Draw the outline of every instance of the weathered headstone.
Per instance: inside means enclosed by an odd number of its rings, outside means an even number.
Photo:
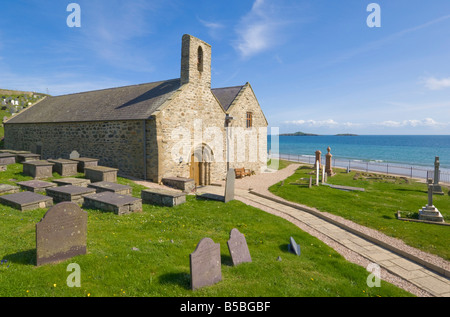
[[[233,228],[230,233],[230,237],[227,243],[228,247],[232,260],[234,266],[238,265],[245,262],[252,262],[250,254],[246,240],[244,234],[240,233],[238,229]]]
[[[332,166],[331,162],[332,154],[330,153],[331,149],[329,146],[327,149],[328,153],[326,155],[326,165],[325,170],[327,174],[327,176],[333,176],[334,174],[333,169],[332,171]]]
[[[234,169],[229,169],[226,176],[225,193],[224,198],[224,202],[226,203],[232,200],[234,200],[235,188],[235,173]]]
[[[222,280],[221,269],[220,244],[215,242],[209,238],[203,238],[198,244],[194,252],[190,254],[191,289],[194,290],[215,284]]]
[[[78,159],[80,156],[80,154],[75,150],[71,152],[69,156],[70,159]]]
[[[301,252],[300,247],[300,245],[296,243],[294,239],[291,236],[290,239],[290,243],[288,247],[289,251],[297,255],[298,256],[300,256]]]
[[[315,164],[313,168],[316,169],[318,165],[320,169],[321,161],[321,151],[319,150],[318,149],[315,153]]]
[[[59,262],[68,259],[77,255],[86,254],[87,228],[87,213],[80,208],[77,204],[69,202],[62,202],[49,209],[42,220],[36,224],[36,251],[37,253],[36,262],[37,267],[44,264]]]

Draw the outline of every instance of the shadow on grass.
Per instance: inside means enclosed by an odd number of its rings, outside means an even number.
[[[184,272],[180,272],[178,273],[170,273],[164,274],[159,277],[159,282],[162,284],[170,284],[177,285],[187,290],[191,290],[191,279],[190,274]]]
[[[232,259],[230,255],[221,255],[221,264],[224,265],[229,266],[233,266],[233,264]]]
[[[428,192],[423,190],[413,189],[397,188],[393,190],[399,191],[410,192],[414,192],[427,194]]]
[[[36,249],[29,249],[31,250],[22,251],[4,256],[2,260],[7,260],[8,262],[26,265],[36,265]]]

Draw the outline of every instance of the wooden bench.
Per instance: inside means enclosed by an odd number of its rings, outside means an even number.
[[[235,174],[236,178],[241,178],[246,176],[250,176],[251,174],[252,173],[248,170],[243,169],[245,168],[236,168],[235,170]]]

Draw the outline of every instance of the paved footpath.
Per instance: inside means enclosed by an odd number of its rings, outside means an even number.
[[[235,198],[253,206],[274,214],[280,215],[294,223],[300,223],[304,226],[311,228],[317,232],[361,256],[369,262],[378,264],[383,269],[411,283],[419,289],[424,291],[429,295],[439,297],[450,297],[450,280],[442,275],[381,246],[362,237],[358,234],[345,229],[343,227],[328,220],[324,217],[298,208],[294,203],[287,202],[278,197],[276,198],[267,191],[267,183],[256,177],[250,182],[251,176],[245,180],[236,180]],[[207,186],[198,189],[198,192],[206,192],[221,195],[223,195],[224,187],[214,186]],[[286,170],[280,175],[265,176],[272,179],[273,184],[285,178],[297,168],[291,165],[291,168]],[[252,186],[259,187],[256,190]],[[261,189],[265,186],[266,191]]]

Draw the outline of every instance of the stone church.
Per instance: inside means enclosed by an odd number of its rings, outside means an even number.
[[[242,168],[258,174],[267,166],[267,121],[249,82],[240,86],[211,89],[211,46],[200,39],[186,34],[182,37],[180,78],[129,86],[78,93],[46,98],[11,118],[5,124],[5,149],[25,150],[40,154],[42,159],[68,158],[74,149],[83,157],[99,158],[99,165],[119,168],[119,175],[130,176],[160,183],[162,178],[171,177],[193,178],[198,186],[224,179],[228,168]]]

